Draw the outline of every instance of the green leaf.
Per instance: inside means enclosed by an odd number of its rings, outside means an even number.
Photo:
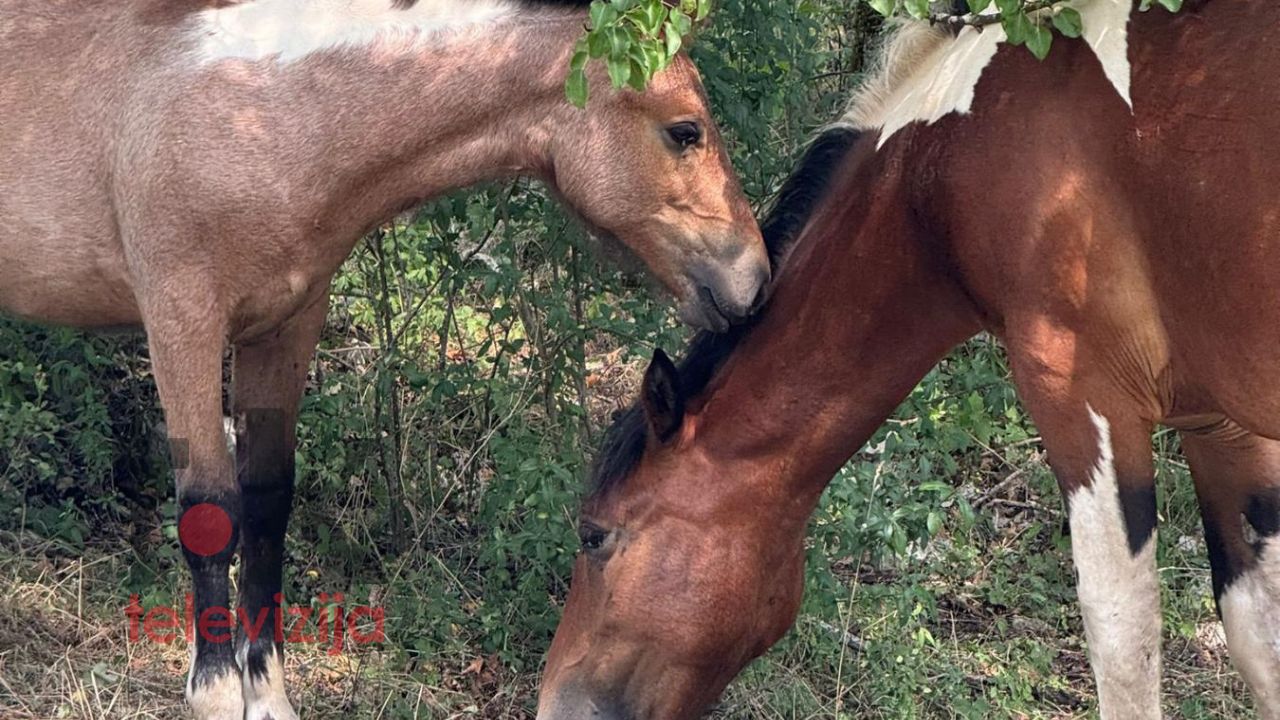
[[[642,84],[637,90],[644,90],[643,83],[658,69],[651,62],[651,56],[648,55],[648,44],[639,44],[631,46],[628,55],[633,62],[633,70],[632,75],[633,87],[636,77],[636,69],[639,68],[639,79]]]
[[[1073,8],[1067,7],[1062,7],[1054,14],[1052,19],[1054,27],[1065,37],[1074,38],[1078,38],[1082,35],[1083,25],[1082,19],[1078,11]]]
[[[586,108],[586,73],[581,70],[573,70],[564,81],[564,94],[575,108]]]
[[[1032,30],[1032,22],[1020,9],[1016,12],[1004,15],[1002,19],[1002,23],[1009,43],[1015,45],[1020,45],[1026,42]]]
[[[630,63],[631,69],[628,84],[638,92],[642,92],[646,89],[649,73],[646,68],[633,57]],[[637,53],[642,57],[643,53]]]
[[[1170,12],[1178,12],[1181,8],[1183,4],[1183,0],[1158,0],[1163,7]]]
[[[904,5],[908,13],[914,18],[921,19],[928,17],[930,0],[905,0]]]
[[[682,46],[682,33],[677,32],[672,22],[668,21],[664,26],[666,62],[662,63],[663,67],[673,58],[678,54]]]
[[[590,8],[589,14],[591,27],[595,29],[601,29],[613,25],[617,20],[619,16],[617,10],[611,5],[600,0],[595,0]]]
[[[883,16],[887,17],[891,16],[896,6],[896,0],[868,0],[870,6],[880,14]]]
[[[609,34],[602,30],[593,30],[588,35],[587,42],[589,53],[591,58],[599,58],[608,54],[610,47],[610,41]]]
[[[1037,59],[1042,60],[1047,56],[1051,47],[1053,39],[1053,34],[1048,28],[1041,24],[1031,24],[1026,40],[1026,46]]]
[[[583,47],[584,43],[580,41],[571,59],[570,66],[571,70],[583,70],[590,58],[588,51]]]
[[[1006,20],[1010,17],[1016,15],[1022,15],[1025,17],[1023,10],[1022,0],[995,0],[997,7]]]
[[[610,48],[609,55],[611,59],[621,59],[626,57],[629,48],[633,41],[633,38],[629,30],[621,27],[613,27],[610,32]]]
[[[936,511],[930,511],[926,517],[926,525],[929,535],[933,536],[937,535],[943,524],[943,518],[941,514]]]
[[[668,14],[668,9],[664,3],[659,0],[652,0],[645,6],[643,14],[645,29],[651,37],[657,37]]]
[[[675,33],[682,38],[689,35],[692,29],[693,21],[688,14],[681,12],[672,12],[669,17],[669,25],[674,27]]]
[[[986,10],[991,4],[992,0],[969,0],[968,4],[970,12],[973,14],[979,14]]]
[[[580,108],[584,108],[588,97],[588,85],[585,70],[591,56],[586,39],[580,39],[576,45],[575,50],[570,62],[570,71],[565,83],[566,96],[572,104]]]
[[[626,85],[630,79],[632,62],[630,58],[625,55],[621,57],[611,56],[607,61],[607,67],[609,76],[614,87],[620,88]]]
[[[643,51],[646,57],[646,65],[650,68],[649,77],[665,69],[669,65],[672,55],[668,55],[665,45],[659,44],[649,44],[644,47]]]

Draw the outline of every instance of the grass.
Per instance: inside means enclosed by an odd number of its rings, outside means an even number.
[[[979,522],[966,532],[945,530],[908,559],[869,564],[836,557],[832,568],[846,595],[827,607],[816,607],[812,598],[789,637],[730,686],[714,717],[795,720],[815,718],[1086,718],[1095,713],[1092,684],[1073,592],[1068,541],[1059,534],[1063,516],[1046,467],[1034,448],[1019,455],[1018,477],[989,496]],[[148,551],[111,537],[90,544],[80,556],[26,532],[0,534],[0,716],[17,720],[44,718],[166,718],[180,715],[187,654],[183,643],[128,642],[121,581]],[[537,672],[512,670],[494,656],[468,650],[443,658],[411,657],[384,647],[356,647],[334,657],[316,645],[294,645],[287,659],[294,702],[312,718],[531,718]],[[1209,597],[1208,572],[1186,469],[1167,447],[1160,455],[1161,527],[1159,561],[1164,587],[1165,716],[1190,720],[1249,717],[1251,705],[1242,682],[1230,667]],[[185,576],[172,565],[161,580],[169,597],[180,597]],[[533,669],[542,648],[522,650]],[[976,499],[996,486],[963,489]]]
[[[808,591],[793,631],[729,687],[712,717],[759,720],[910,718],[1085,718],[1097,716],[1059,496],[1038,439],[1012,398],[1001,356],[977,340],[945,363],[832,485],[812,525]],[[327,471],[325,451],[341,450],[343,435],[319,423],[303,432],[304,471],[288,547],[287,583],[294,601],[337,587],[354,600],[387,607],[387,644],[352,646],[333,656],[320,644],[292,644],[286,660],[292,700],[306,718],[533,718],[540,662],[564,587],[563,575],[547,584],[532,572],[565,567],[564,545],[542,540],[551,532],[572,536],[572,465],[532,454],[541,430],[522,437],[519,425],[496,426],[474,447],[460,436],[452,475],[423,463],[405,466],[439,475],[407,475],[406,487],[438,488],[408,514],[413,543],[399,553],[387,547],[376,486],[342,463]],[[130,642],[124,610],[132,593],[143,593],[145,605],[179,606],[188,582],[175,543],[170,500],[87,530],[83,546],[37,534],[22,517],[0,526],[0,719],[166,719],[183,715],[186,643]],[[1165,714],[1176,720],[1250,717],[1251,702],[1240,678],[1230,667],[1213,605],[1194,492],[1173,434],[1156,435],[1160,519],[1158,562],[1163,583]],[[589,356],[590,415],[597,428],[631,395],[643,367],[607,347]],[[885,552],[877,534],[909,528],[902,552]],[[482,528],[483,513],[504,517],[518,517],[499,537]],[[550,469],[559,469],[558,494],[524,497],[548,484]]]

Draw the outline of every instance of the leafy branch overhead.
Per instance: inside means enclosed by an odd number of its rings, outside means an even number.
[[[1008,42],[1014,45],[1025,45],[1038,59],[1044,59],[1049,53],[1055,32],[1069,38],[1079,38],[1083,31],[1083,21],[1079,12],[1065,0],[865,0],[884,17],[906,17],[944,25],[957,30],[967,27],[980,29],[999,23],[1004,29]],[[1145,12],[1157,3],[1171,12],[1178,12],[1184,0],[1141,0],[1140,9]]]
[[[651,78],[670,63],[695,25],[707,18],[711,7],[711,0],[595,0],[590,7],[590,24],[575,49],[566,83],[566,96],[577,106],[584,107],[589,94],[586,69],[591,60],[604,60],[614,88],[627,86],[643,91]],[[849,0],[853,2],[865,2],[883,16],[907,18],[939,24],[958,30],[968,27],[979,29],[998,24],[1003,26],[1009,44],[1026,46],[1037,58],[1044,59],[1050,51],[1055,33],[1071,38],[1079,38],[1085,29],[1081,14],[1066,0]],[[1171,12],[1179,11],[1185,0],[1141,0],[1140,9],[1145,11],[1158,4]]]
[[[570,74],[566,81],[566,93],[570,101],[582,108],[589,97],[586,68],[590,60],[599,59],[605,62],[612,85],[616,88],[629,86],[642,91],[656,73],[667,67],[681,49],[684,39],[709,13],[711,0],[683,0],[671,6],[662,0],[595,0],[590,7],[590,22],[586,34],[579,41],[571,60]]]

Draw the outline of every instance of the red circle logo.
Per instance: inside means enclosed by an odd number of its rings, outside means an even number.
[[[232,532],[232,522],[227,513],[216,505],[209,503],[202,503],[193,506],[184,512],[179,521],[178,532],[180,541],[185,548],[196,555],[206,557],[214,555],[225,549],[230,541]]]

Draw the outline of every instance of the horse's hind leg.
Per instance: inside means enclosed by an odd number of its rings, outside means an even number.
[[[247,622],[242,622],[237,655],[242,669],[245,720],[296,720],[297,716],[286,698],[283,659],[283,638],[276,638],[273,625],[282,591],[283,544],[293,496],[296,418],[309,364],[326,316],[327,294],[290,321],[281,331],[267,338],[236,346],[233,377],[233,409],[237,419],[237,472],[244,500],[242,539],[242,572],[239,607]]]
[[[1090,384],[1078,377],[1054,373],[1042,363],[1028,359],[1029,353],[1010,352],[1019,392],[1041,432],[1050,463],[1066,500],[1079,599],[1091,665],[1097,682],[1099,710],[1102,720],[1152,720],[1161,717],[1161,615],[1159,582],[1156,564],[1156,516],[1151,438],[1152,426],[1123,394],[1106,389],[1106,382]]]
[[[1224,626],[1231,658],[1252,689],[1261,719],[1280,720],[1280,442],[1254,436],[1225,421],[1183,432],[1183,448],[1190,465],[1199,498],[1212,571],[1215,596]]]
[[[193,582],[195,622],[191,664],[186,687],[186,697],[197,720],[241,720],[243,712],[240,678],[234,657],[228,571],[238,541],[241,501],[224,435],[222,407],[222,357],[226,327],[210,312],[217,303],[189,289],[181,299],[168,298],[145,305],[146,327],[154,375],[163,406],[174,462],[180,511],[179,536]]]

